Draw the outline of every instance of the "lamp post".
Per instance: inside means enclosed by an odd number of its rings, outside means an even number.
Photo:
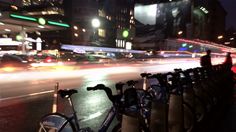
[[[100,20],[96,18],[95,18],[93,19],[92,19],[91,23],[94,31],[93,35],[93,39],[96,43],[96,31],[98,27],[99,29],[100,25]]]

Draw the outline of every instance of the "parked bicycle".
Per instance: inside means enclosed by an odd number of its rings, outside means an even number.
[[[66,98],[69,102],[70,106],[72,109],[72,115],[68,116],[58,112],[56,110],[52,113],[47,114],[41,118],[39,125],[40,124],[39,132],[93,132],[93,131],[90,127],[82,128],[80,126],[78,120],[79,119],[76,113],[77,113],[74,107],[74,103],[71,97],[78,91],[74,89],[66,89],[62,90],[59,90],[59,91],[55,93],[59,95],[63,98]],[[112,95],[112,93],[111,89],[102,84],[99,84],[94,87],[88,87],[87,89],[88,91],[93,90],[104,90],[109,99],[112,103],[113,104],[110,109],[107,115],[101,125],[98,131],[99,132],[106,132],[109,127],[115,116],[119,117],[118,114],[121,108],[120,103],[121,96],[119,94],[117,95]],[[113,128],[113,131],[116,132],[120,130],[120,124],[119,124]],[[122,84],[117,84],[116,87],[118,91],[121,87],[122,89]]]

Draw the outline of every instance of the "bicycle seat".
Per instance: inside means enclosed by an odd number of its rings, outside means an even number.
[[[127,80],[127,85],[130,86],[132,86],[136,84],[137,82],[138,84],[138,81],[130,80],[128,82]]]
[[[61,94],[59,95],[63,98],[70,98],[71,95],[78,92],[77,90],[73,89],[63,89],[65,90],[60,90],[59,89],[58,94]]]
[[[140,74],[142,78],[145,77],[147,77],[151,75],[151,73],[142,73]]]

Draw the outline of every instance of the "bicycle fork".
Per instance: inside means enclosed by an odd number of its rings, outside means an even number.
[[[73,115],[75,122],[74,121],[76,129],[78,132],[80,129],[79,122],[78,124],[78,119],[74,106],[73,102],[70,96],[68,99],[68,100],[73,112]]]

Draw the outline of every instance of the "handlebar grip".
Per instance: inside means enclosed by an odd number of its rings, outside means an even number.
[[[94,87],[87,87],[87,91],[96,90]]]
[[[88,91],[93,90],[104,90],[108,97],[111,102],[114,102],[114,98],[112,94],[112,90],[104,85],[105,84],[97,84],[96,86],[92,87],[87,87],[87,89]]]
[[[106,86],[103,84],[97,84],[96,86],[92,87],[87,87],[88,92],[89,91],[94,90],[101,90],[105,88]]]

